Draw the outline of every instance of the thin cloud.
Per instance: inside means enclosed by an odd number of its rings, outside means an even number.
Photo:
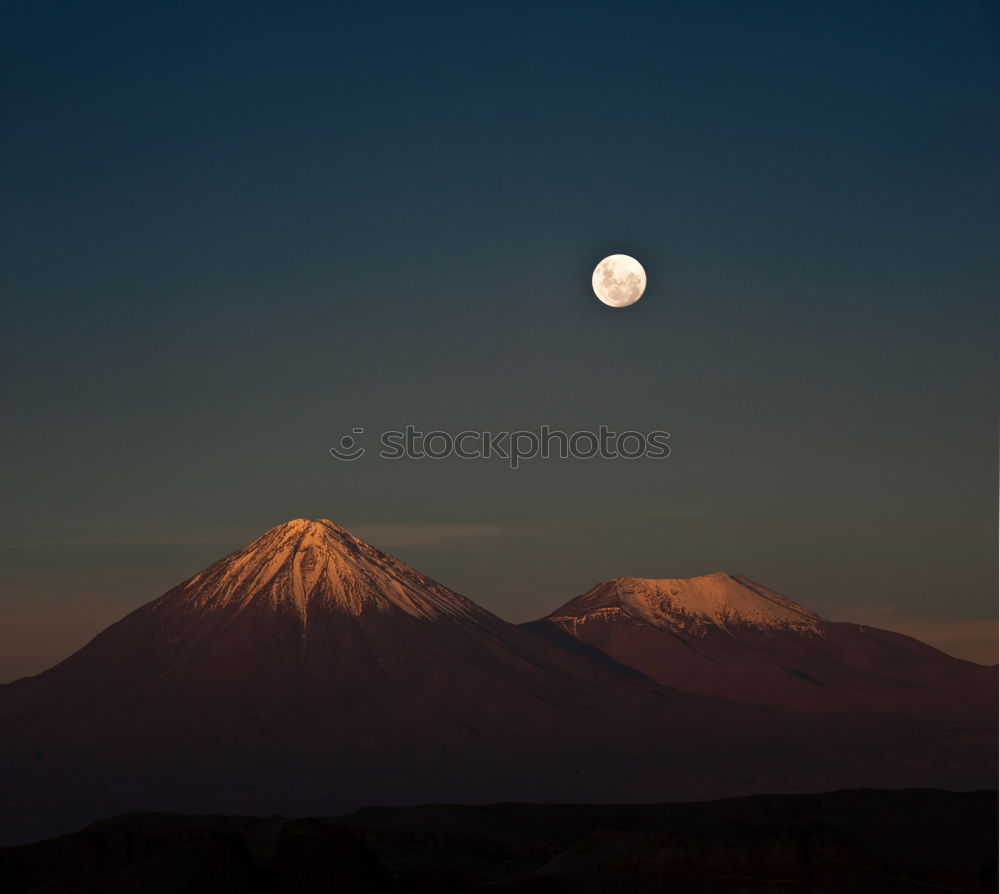
[[[898,632],[911,636],[954,656],[987,665],[997,664],[998,659],[998,626],[995,620],[937,621],[923,619],[913,620],[897,619],[892,628]]]
[[[389,547],[433,545],[475,538],[486,538],[507,535],[511,529],[496,524],[474,523],[443,523],[441,524],[388,524],[356,525],[347,527],[358,537],[379,547]]]
[[[4,549],[24,549],[60,547],[150,546],[232,545],[248,542],[260,536],[267,529],[257,526],[236,525],[226,526],[183,525],[176,528],[147,528],[143,530],[132,527],[127,531],[110,531],[104,534],[7,540],[0,545]]]

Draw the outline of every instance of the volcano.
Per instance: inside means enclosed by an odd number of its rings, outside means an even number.
[[[577,640],[663,684],[687,691],[744,702],[805,711],[874,712],[992,724],[997,700],[996,669],[957,659],[904,635],[868,626],[826,620],[803,606],[747,578],[720,572],[687,579],[645,579],[626,577],[603,582],[541,619],[523,626],[553,641]]]
[[[8,715],[30,720],[33,727],[81,739],[113,737],[140,745],[184,735],[203,740],[210,734],[241,743],[270,739],[326,747],[339,742],[378,748],[405,731],[408,741],[439,742],[497,735],[508,728],[510,715],[535,729],[580,722],[600,699],[626,703],[647,697],[649,686],[541,641],[326,520],[298,520],[282,524],[109,627],[74,655],[47,672],[0,688]]]
[[[373,804],[506,801],[592,802],[694,799],[767,791],[812,791],[850,786],[921,785],[967,788],[989,783],[992,771],[991,743],[957,724],[908,717],[781,710],[732,697],[721,685],[712,693],[660,682],[657,668],[637,662],[634,652],[569,636],[561,619],[546,620],[543,633],[514,626],[329,521],[298,519],[278,526],[110,626],[75,654],[44,673],[0,687],[0,841],[22,841],[71,829],[98,818],[133,811],[329,815]],[[767,597],[784,635],[817,638],[824,630],[821,620],[788,602]],[[691,598],[683,622],[703,631],[737,623],[728,604],[701,610]],[[669,636],[655,605],[632,600],[618,621]],[[750,595],[741,612],[768,630]],[[593,611],[617,612],[609,594],[593,599]]]

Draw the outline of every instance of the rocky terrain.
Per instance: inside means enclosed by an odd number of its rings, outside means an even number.
[[[498,804],[476,807],[442,805],[407,808],[374,808],[334,819],[304,819],[138,814],[101,821],[74,835],[0,851],[0,888],[7,894],[145,892],[149,894],[267,894],[271,892],[471,892],[649,892],[953,892],[996,891],[997,798],[994,792],[957,793],[928,790],[855,790],[813,795],[761,796],[695,804],[593,805]]]

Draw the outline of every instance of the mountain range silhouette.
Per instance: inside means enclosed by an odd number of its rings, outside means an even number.
[[[332,815],[375,804],[472,803],[491,801],[600,802],[695,800],[763,792],[807,792],[859,786],[973,788],[993,786],[995,771],[996,669],[972,664],[895,633],[828,620],[748,579],[719,573],[684,580],[623,578],[602,583],[535,623],[513,625],[326,520],[297,520],[278,526],[115,623],[70,657],[44,673],[0,686],[0,759],[6,771],[0,786],[0,841],[10,844],[68,831],[93,820],[131,811]]]

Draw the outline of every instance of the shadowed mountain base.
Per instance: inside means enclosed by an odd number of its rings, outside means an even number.
[[[995,792],[960,793],[932,790],[857,790],[811,795],[767,795],[693,804],[625,805],[557,805],[501,804],[477,807],[438,805],[408,808],[370,808],[335,820],[133,814],[97,823],[78,833],[30,845],[0,850],[0,888],[10,894],[47,891],[254,894],[270,892],[477,892],[491,890],[518,892],[796,892],[808,891],[895,892],[991,892],[996,890],[997,797]]]

